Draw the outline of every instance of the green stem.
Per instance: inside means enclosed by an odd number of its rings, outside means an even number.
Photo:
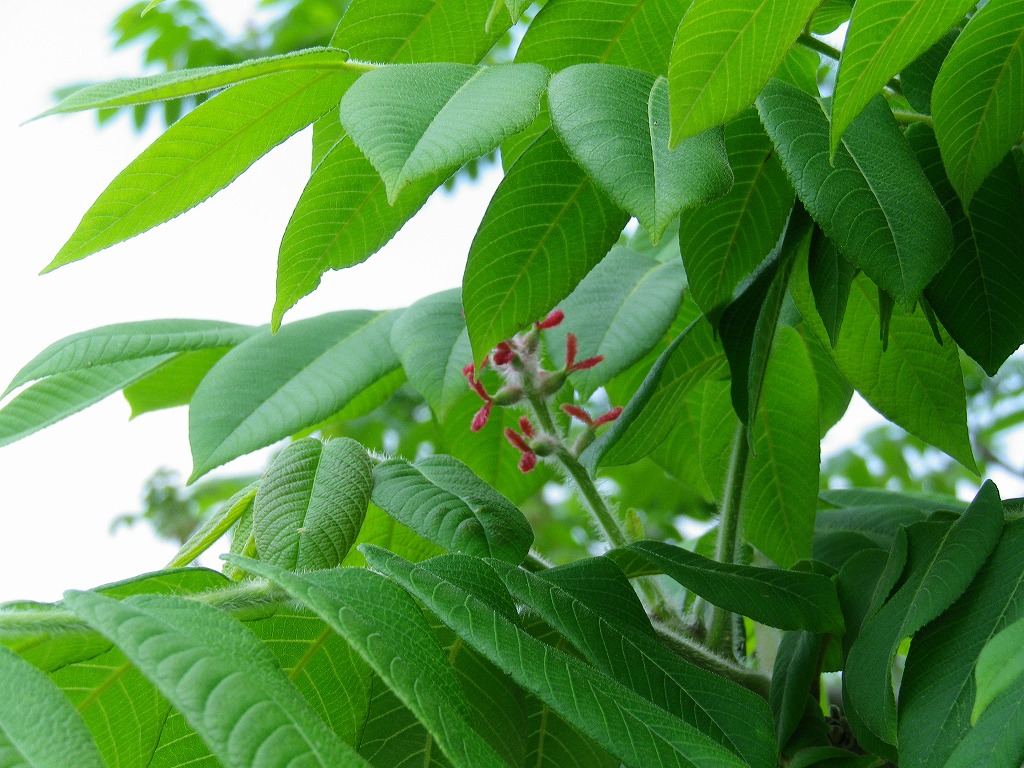
[[[614,547],[621,547],[629,544],[630,540],[624,529],[608,507],[587,470],[572,454],[562,441],[562,436],[555,423],[547,403],[539,395],[531,394],[528,398],[539,424],[544,431],[558,438],[561,444],[555,455],[577,487],[605,540]]]
[[[670,648],[679,656],[694,665],[713,672],[741,685],[766,699],[769,697],[770,679],[763,674],[720,657],[686,637],[663,626],[655,625],[656,631],[664,644]]]
[[[805,47],[810,49],[835,61],[839,61],[842,54],[841,50],[834,47],[808,33],[804,32],[798,37],[797,42]]]
[[[932,116],[915,112],[900,110],[892,110],[893,115],[897,122],[904,125],[908,125],[916,123],[923,123],[930,126],[935,125]]]
[[[555,454],[565,471],[574,482],[605,541],[614,548],[624,547],[631,543],[631,539],[606,503],[589,472],[576,458],[565,444],[564,439],[556,424],[546,401],[535,393],[529,393],[527,398],[542,429],[559,440],[559,446]],[[645,578],[637,579],[637,585],[641,591],[652,614],[658,618],[670,615],[666,596],[655,582]]]
[[[739,520],[743,488],[749,454],[749,433],[747,425],[741,423],[737,429],[734,439],[723,498],[715,557],[718,562],[733,563],[736,558],[736,545],[739,528]],[[713,606],[712,610],[708,644],[711,649],[718,651],[726,651],[731,654],[735,645],[733,623],[730,612]]]
[[[842,51],[804,31],[797,39],[797,43],[824,56],[837,62],[839,62],[842,56]],[[902,87],[899,81],[894,78],[888,81],[886,87],[895,93],[902,94]]]

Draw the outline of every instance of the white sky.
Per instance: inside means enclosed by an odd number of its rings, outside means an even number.
[[[0,0],[0,72],[4,72],[4,100],[0,108],[0,329],[0,386],[46,345],[69,334],[109,323],[160,317],[195,317],[255,324],[268,322],[273,299],[277,244],[309,170],[309,136],[304,134],[279,147],[222,193],[187,214],[133,240],[42,277],[38,276],[106,184],[160,132],[155,124],[142,137],[133,133],[126,117],[99,131],[91,112],[18,125],[50,106],[49,92],[68,83],[139,74],[140,59],[136,48],[112,54],[106,29],[128,0],[37,0]],[[170,467],[186,477],[191,469],[185,408],[148,414],[129,424],[129,406],[117,395],[27,439],[0,449],[0,602],[16,598],[54,600],[67,588],[85,588],[162,567],[176,548],[155,540],[145,525],[108,534],[111,519],[139,508],[142,485],[157,467]],[[288,315],[287,321],[341,308],[405,306],[423,295],[458,285],[471,238],[500,176],[495,170],[457,198],[436,194],[419,216],[366,265],[325,276],[321,288]],[[847,417],[844,438],[881,418],[861,402]],[[255,3],[235,0],[211,4],[218,12],[233,15],[234,24],[247,17]],[[222,472],[255,471],[264,467],[263,452],[236,461]]]
[[[158,317],[196,317],[254,324],[268,323],[273,302],[277,244],[309,170],[309,136],[300,135],[274,151],[222,193],[187,214],[133,240],[42,277],[38,276],[105,185],[159,133],[156,125],[139,138],[124,117],[100,131],[89,113],[18,125],[48,107],[50,90],[66,83],[138,74],[140,64],[137,49],[111,54],[107,26],[128,0],[39,0],[0,0],[0,71],[6,73],[0,116],[0,329],[0,382],[7,384],[19,368],[50,343],[72,333],[110,323]],[[143,483],[158,466],[171,467],[187,477],[191,468],[185,408],[144,415],[129,424],[129,409],[122,396],[117,395],[35,435],[0,449],[0,601],[18,598],[54,600],[67,588],[84,588],[162,567],[175,547],[155,541],[144,526],[108,534],[110,519],[139,507]],[[423,295],[458,285],[471,238],[499,176],[494,172],[456,204],[451,196],[439,194],[393,242],[365,265],[325,276],[321,288],[288,315],[286,321],[343,308],[405,306]],[[226,472],[263,469],[265,453],[238,459]],[[254,2],[213,3],[213,8],[245,18]]]

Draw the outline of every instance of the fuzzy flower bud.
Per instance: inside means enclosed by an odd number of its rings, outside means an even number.
[[[507,406],[515,404],[522,400],[525,394],[522,388],[514,385],[507,385],[496,392],[492,399],[493,404],[500,406]]]
[[[531,471],[536,467],[538,459],[537,453],[531,447],[521,435],[511,428],[506,427],[505,432],[506,439],[522,454],[519,461],[518,466],[521,472],[525,474]],[[532,431],[532,424],[529,429]],[[522,419],[520,425],[522,427]]]
[[[489,418],[492,407],[492,402],[486,402],[483,406],[475,415],[471,424],[471,431],[477,432],[483,429]]]
[[[515,354],[511,344],[507,341],[503,341],[495,348],[493,355],[493,363],[500,366],[509,364],[514,360]]]

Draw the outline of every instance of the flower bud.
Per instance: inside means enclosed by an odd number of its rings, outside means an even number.
[[[492,397],[493,403],[499,406],[508,406],[513,405],[521,401],[525,394],[521,387],[511,385],[507,385],[496,392]]]
[[[552,396],[562,389],[567,380],[568,372],[563,370],[550,373],[543,378],[538,389],[540,395],[546,398]]]

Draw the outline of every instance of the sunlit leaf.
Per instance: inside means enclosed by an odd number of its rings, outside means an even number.
[[[542,66],[526,64],[478,67],[450,62],[386,67],[365,74],[346,92],[341,104],[342,126],[384,180],[390,205],[404,188],[420,180],[449,175],[470,160],[492,151],[503,140],[527,127],[536,118],[549,74]]]
[[[771,0],[693,0],[675,35],[668,80],[671,103],[671,144],[675,146],[685,139],[730,120],[753,103],[756,96],[783,60],[821,0],[796,0],[780,4]]]
[[[857,0],[846,37],[835,87],[835,97],[832,110],[831,149],[836,149],[848,127],[891,78],[934,44],[974,6],[973,0]]]
[[[1013,146],[1019,142],[1024,128],[1024,14],[1024,3],[1019,0],[990,0],[971,19],[953,45],[936,79],[932,99],[936,135],[949,179],[966,207],[985,179]],[[957,3],[970,8],[972,2]]]
[[[475,361],[480,361],[491,348],[546,315],[556,304],[568,296],[589,271],[608,253],[628,219],[575,163],[552,131],[548,132],[534,143],[503,179],[488,207],[470,249],[463,285],[463,304]]]
[[[601,188],[622,208],[637,218],[647,230],[653,242],[658,243],[669,224],[682,210],[705,204],[726,193],[732,185],[732,175],[720,131],[707,130],[669,151],[669,109],[667,81],[639,70],[595,64],[583,64],[567,68],[553,76],[547,97],[553,126],[567,149]]]
[[[193,480],[219,465],[321,422],[338,412],[347,402],[400,365],[388,342],[391,327],[398,314],[353,310],[328,314],[291,324],[275,335],[265,331],[235,348],[204,378],[190,402],[190,440],[194,460]]]

